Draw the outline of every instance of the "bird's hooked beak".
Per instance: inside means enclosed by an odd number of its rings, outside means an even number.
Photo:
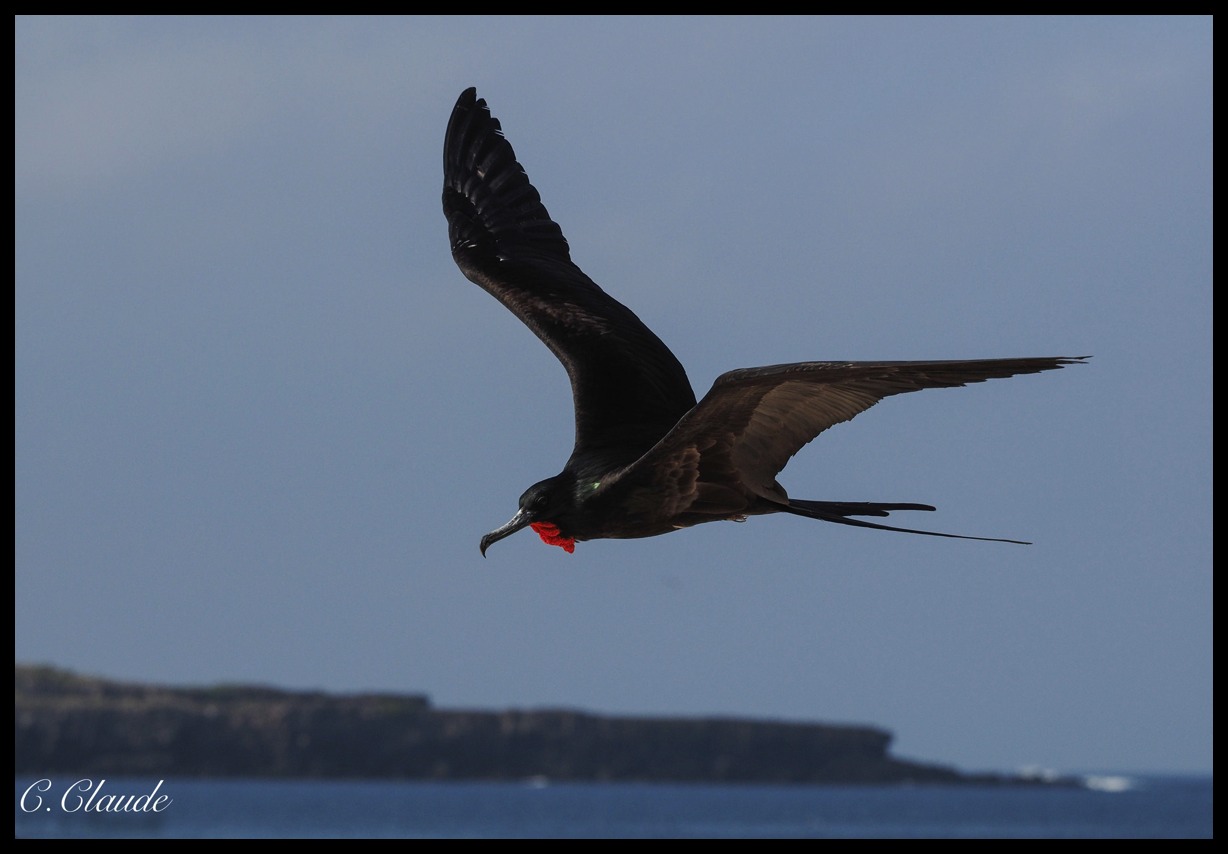
[[[532,520],[530,514],[521,508],[507,523],[482,537],[479,545],[483,558],[488,547],[498,541],[505,538],[529,525]]]

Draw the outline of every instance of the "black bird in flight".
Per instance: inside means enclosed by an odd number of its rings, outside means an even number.
[[[521,497],[515,517],[480,540],[483,556],[489,546],[528,525],[547,543],[572,552],[576,541],[654,536],[701,523],[780,512],[854,526],[936,536],[1021,543],[1016,541],[898,528],[852,517],[886,517],[893,510],[935,510],[926,504],[798,500],[790,498],[775,477],[793,455],[824,430],[848,420],[890,395],[1046,371],[1082,361],[1082,356],[917,362],[809,362],[734,370],[720,376],[698,404],[683,367],[669,349],[634,313],[603,291],[571,259],[567,241],[547,211],[486,104],[471,87],[459,95],[445,136],[443,204],[454,258],[464,275],[499,300],[535,333],[561,361],[571,381],[575,413],[575,445],[563,471],[530,487]]]

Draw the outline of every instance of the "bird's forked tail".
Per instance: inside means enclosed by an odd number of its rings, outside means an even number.
[[[932,536],[1029,545],[1032,543],[1011,539],[968,536],[890,526],[848,517],[859,516],[887,517],[891,511],[902,510],[935,511],[935,506],[911,503],[843,502],[790,499],[786,510],[791,513],[809,518],[860,527]]]

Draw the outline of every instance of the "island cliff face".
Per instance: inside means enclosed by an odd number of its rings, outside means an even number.
[[[713,718],[612,717],[562,710],[488,712],[434,709],[424,695],[359,694],[337,695],[246,686],[176,688],[105,681],[50,668],[15,666],[15,773],[45,776],[51,774],[178,777],[389,778],[439,780],[662,781],[784,783],[994,783],[1033,782],[1006,777],[961,774],[953,769],[898,760],[887,755],[892,734],[876,728]]]

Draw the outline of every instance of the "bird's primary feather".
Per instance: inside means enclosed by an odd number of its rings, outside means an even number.
[[[624,464],[650,448],[696,403],[686,372],[675,356],[635,314],[607,294],[571,261],[567,241],[546,210],[495,119],[471,87],[460,95],[445,137],[443,209],[448,220],[453,256],[465,276],[492,294],[526,324],[562,362],[571,381],[576,421],[575,457],[593,456]]]

